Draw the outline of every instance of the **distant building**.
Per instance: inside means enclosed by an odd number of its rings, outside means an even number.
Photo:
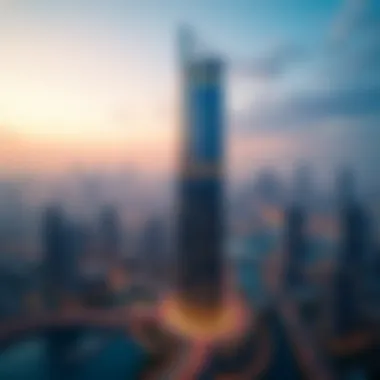
[[[341,243],[339,256],[334,284],[335,290],[334,294],[335,296],[335,332],[339,334],[344,334],[359,328],[361,324],[361,314],[360,310],[361,298],[361,280],[364,274],[364,258],[368,249],[369,238],[368,233],[368,220],[363,209],[355,203],[347,204],[341,211]]]
[[[340,235],[340,240],[339,253],[334,284],[334,332],[339,335],[348,333],[360,328],[363,322],[361,312],[362,285],[364,285],[366,261],[371,248],[371,242],[370,221],[368,213],[362,205],[357,201],[354,189],[354,178],[352,173],[348,171],[344,171],[340,175],[337,182],[338,188]]]
[[[25,210],[26,212],[24,197],[21,185],[15,182],[0,181],[0,244],[2,249],[8,245],[12,245],[25,239],[26,226],[25,225]]]
[[[283,199],[283,187],[280,179],[276,174],[276,172],[269,169],[265,169],[258,173],[257,178],[254,185],[254,191],[257,198],[262,202],[271,204],[276,205],[280,204]]]
[[[71,222],[67,222],[66,230],[67,248],[66,271],[66,277],[65,286],[68,292],[74,295],[78,293],[79,279],[79,264],[86,250],[88,243],[88,233],[85,227],[80,224]]]
[[[74,225],[70,224],[65,215],[62,209],[59,205],[54,205],[46,208],[43,215],[42,226],[42,238],[44,257],[43,267],[44,271],[44,292],[45,306],[49,309],[61,310],[69,305],[72,305],[73,298],[77,298],[77,258],[80,248],[80,241],[78,233]],[[47,347],[48,369],[50,377],[56,379],[64,379],[69,376],[66,372],[69,367],[67,361],[67,357],[78,338],[80,331],[74,327],[66,330],[55,329],[48,329],[44,334],[47,340]]]
[[[348,167],[344,167],[339,170],[336,177],[336,188],[337,206],[341,209],[348,205],[353,203],[356,198],[355,180],[353,171]]]
[[[293,189],[292,192],[293,203],[300,205],[302,207],[307,208],[308,212],[312,208],[316,199],[315,195],[315,187],[313,181],[313,176],[312,167],[306,163],[302,163],[297,166],[294,173]]]
[[[290,204],[285,211],[284,228],[284,246],[285,262],[284,273],[285,289],[299,292],[304,284],[304,269],[308,247],[307,228],[308,219],[307,214],[310,204],[307,199],[310,180],[308,167],[302,166],[296,170],[294,182],[294,187],[292,191]]]
[[[165,227],[162,220],[158,219],[151,219],[146,222],[143,230],[140,242],[142,270],[152,279],[162,278],[162,276],[167,258],[167,243],[165,233]]]
[[[122,247],[122,229],[121,224],[120,217],[115,207],[111,206],[105,206],[101,211],[99,223],[99,229],[100,249],[103,255],[106,262],[114,262],[119,260],[121,255]]]
[[[306,217],[303,207],[298,205],[294,205],[289,207],[285,214],[284,239],[285,261],[284,275],[285,287],[288,290],[294,291],[299,289],[303,283],[304,273],[304,267],[307,245],[305,229]]]
[[[369,321],[380,324],[380,265],[380,247],[376,247],[374,251],[374,257],[370,260],[368,268],[366,272],[367,283],[365,302],[366,316]]]
[[[65,271],[67,256],[66,222],[62,209],[57,205],[47,207],[43,216],[42,225],[42,239],[44,255],[44,271],[45,281],[44,285],[45,289],[45,303],[48,308],[57,308],[64,292],[64,287],[66,271]]]
[[[59,308],[64,299],[72,299],[76,294],[77,290],[78,272],[78,268],[80,256],[84,249],[85,238],[84,233],[80,226],[70,222],[66,217],[61,207],[56,205],[47,208],[44,213],[42,223],[43,266],[44,272],[45,303],[48,308]]]

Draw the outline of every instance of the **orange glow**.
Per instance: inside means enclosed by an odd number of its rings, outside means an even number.
[[[229,297],[221,308],[213,310],[207,310],[189,306],[184,304],[179,298],[172,296],[163,300],[159,311],[163,325],[175,334],[185,337],[193,341],[208,342],[219,342],[239,340],[248,328],[248,324],[252,322],[248,311],[241,300],[236,297]]]
[[[167,171],[171,164],[175,137],[174,120],[176,116],[171,77],[163,79],[149,76],[152,71],[151,62],[142,59],[136,50],[128,51],[115,40],[105,42],[103,35],[96,36],[97,46],[88,43],[81,30],[65,29],[63,33],[53,28],[47,33],[43,31],[44,26],[40,24],[27,27],[28,33],[21,32],[24,28],[12,30],[10,36],[3,40],[0,35],[1,54],[0,89],[0,171],[50,173],[69,169],[74,164],[95,166],[99,165],[130,164],[149,172]],[[166,84],[163,89],[161,81]]]
[[[135,136],[126,134],[96,134],[59,137],[49,136],[37,136],[21,134],[8,130],[6,131],[0,127],[0,161],[5,165],[0,169],[11,171],[19,171],[52,172],[65,170],[75,163],[86,165],[132,164],[146,171],[160,172],[168,170],[173,164],[173,156],[175,152],[175,145],[174,136],[163,132],[160,136],[135,134]]]

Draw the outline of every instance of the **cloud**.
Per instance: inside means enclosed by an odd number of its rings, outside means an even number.
[[[238,130],[298,130],[312,124],[334,120],[380,119],[380,40],[380,6],[376,9],[376,0],[346,0],[335,17],[331,30],[331,38],[330,42],[339,43],[339,49],[319,49],[314,46],[297,47],[293,44],[283,45],[266,56],[246,66],[246,72],[255,75],[274,79],[282,74],[286,74],[292,65],[307,57],[311,63],[317,64],[317,69],[315,83],[325,84],[324,89],[320,90],[306,88],[301,92],[291,89],[286,99],[275,100],[271,98],[261,100],[260,104],[253,104],[235,115],[234,120]]]
[[[291,157],[282,150],[280,162],[285,163],[295,157],[303,157],[326,169],[342,162],[348,162],[367,175],[369,181],[376,178],[376,166],[380,159],[378,144],[380,140],[380,38],[380,4],[375,1],[350,0],[345,2],[335,17],[329,33],[329,38],[324,45],[308,45],[297,47],[293,45],[284,46],[247,66],[247,73],[269,79],[272,91],[231,115],[232,133],[245,141],[251,141],[262,135],[292,142]],[[302,88],[295,86],[287,90],[286,96],[275,96],[292,69],[299,63],[305,62],[306,58],[312,86]]]
[[[374,46],[379,46],[380,42],[378,37],[380,32],[380,7],[377,0],[346,0],[333,20],[329,33],[329,43],[331,47],[339,52],[341,48],[350,50],[353,47],[357,47],[360,45],[365,48],[370,49]],[[362,51],[357,51],[358,55],[362,55]]]
[[[265,79],[272,79],[280,76],[296,63],[305,59],[307,55],[305,50],[300,46],[288,43],[289,44],[282,44],[273,49],[266,54],[258,58],[250,60],[251,61],[241,62],[237,67],[238,73],[244,76],[253,77],[257,77]]]
[[[345,0],[342,5],[333,21],[330,32],[330,37],[331,41],[334,45],[339,44],[346,41],[362,24],[365,19],[366,11],[368,4],[368,0]]]
[[[340,58],[349,51],[351,52],[350,59],[353,65],[357,64],[357,69],[364,69],[368,64],[372,67],[380,61],[380,40],[377,35],[380,35],[380,9],[376,8],[376,0],[345,0],[334,17],[328,33],[328,40],[325,49],[320,46],[305,46],[299,45],[289,42],[280,44],[262,56],[240,64],[237,71],[241,74],[248,77],[257,77],[263,79],[275,79],[285,74],[297,64],[313,57],[319,57],[323,56],[327,61],[332,60],[337,56]]]
[[[239,115],[235,115],[235,124],[242,130],[283,130],[298,130],[306,127],[311,124],[340,119],[356,119],[362,117],[380,117],[380,112],[379,108],[380,100],[380,88],[375,87],[373,88],[361,88],[343,89],[332,91],[298,94],[281,103],[268,102],[265,107],[247,109]]]
[[[359,89],[365,87],[372,88],[376,86],[380,89],[380,4],[375,0],[349,0],[345,2],[343,7],[333,23],[331,44],[329,45],[330,49],[326,52],[326,61],[327,65],[324,75],[330,80],[332,87],[351,87]]]

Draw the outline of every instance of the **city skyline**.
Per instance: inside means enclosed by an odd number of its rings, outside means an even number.
[[[377,106],[377,42],[373,33],[378,27],[373,1],[357,0],[311,2],[290,0],[286,9],[279,0],[237,0],[238,6],[226,0],[196,0],[189,6],[174,0],[100,1],[57,2],[16,0],[2,4],[9,14],[0,30],[0,45],[11,54],[0,61],[9,74],[8,85],[0,89],[0,121],[8,125],[6,140],[0,138],[0,162],[0,255],[0,378],[16,380],[119,379],[278,379],[345,380],[357,376],[370,380],[379,378],[379,255],[380,188],[367,186],[375,178]],[[1,44],[1,29],[9,31],[9,45]],[[266,38],[282,34],[283,40],[273,44]],[[22,181],[14,178],[22,171],[30,173]],[[185,15],[188,22],[177,28],[178,20]],[[362,49],[355,62],[352,50]]]

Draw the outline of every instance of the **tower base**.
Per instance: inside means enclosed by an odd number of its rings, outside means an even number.
[[[245,334],[248,328],[252,328],[252,323],[254,323],[254,318],[249,312],[243,301],[237,296],[233,295],[225,298],[220,307],[208,308],[186,304],[178,295],[172,294],[162,300],[158,311],[160,321],[165,329],[171,333],[180,337],[194,341],[200,341],[206,343],[212,343],[222,344],[225,342],[229,344],[232,341],[239,341]]]

